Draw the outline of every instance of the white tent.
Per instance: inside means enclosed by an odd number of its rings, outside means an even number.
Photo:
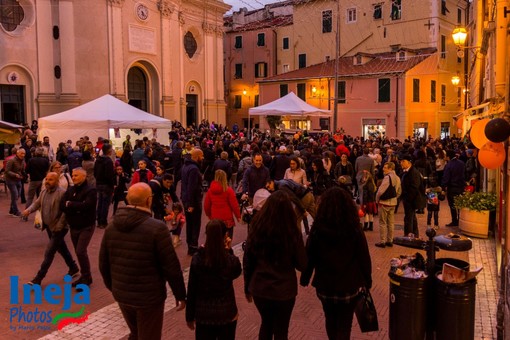
[[[249,116],[266,116],[270,115],[281,116],[289,116],[291,119],[304,120],[308,117],[331,117],[331,111],[327,110],[319,109],[307,103],[298,97],[293,92],[289,92],[288,94],[269,103],[257,107],[249,108]],[[251,136],[250,122],[250,118],[248,121],[248,127],[249,133]]]
[[[299,116],[303,117],[310,116],[320,116],[331,117],[331,111],[327,110],[319,109],[307,103],[298,97],[293,92],[289,92],[288,94],[278,99],[266,104],[257,107],[249,108],[249,116],[265,116],[269,115],[284,116]]]
[[[168,141],[168,132],[171,128],[171,121],[148,113],[138,109],[108,94],[77,107],[60,113],[38,119],[38,135],[40,140],[45,136],[50,137],[50,142],[55,146],[60,142],[70,140],[74,142],[83,136],[88,136],[92,142],[96,141],[98,137],[113,139],[116,146],[115,140],[123,137],[115,138],[113,130],[114,129],[142,129],[143,134],[152,139],[155,131],[159,140],[166,142]],[[137,136],[135,133],[128,130],[124,130],[122,134],[131,134],[133,140],[142,137],[142,135]]]

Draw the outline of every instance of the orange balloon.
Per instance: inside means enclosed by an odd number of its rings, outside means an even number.
[[[458,129],[462,129],[463,127],[463,120],[464,122],[463,118],[459,118],[456,122],[456,125]]]
[[[485,127],[488,123],[490,121],[489,117],[478,122],[472,127],[470,135],[471,141],[478,149],[480,149],[489,141],[486,136],[485,133]]]
[[[471,127],[472,127],[477,123],[480,121],[478,120],[472,120],[471,123]]]
[[[482,166],[488,169],[495,169],[501,166],[504,162],[506,158],[506,154],[504,144],[503,142],[499,143],[495,143],[490,141],[483,145],[478,154],[478,160]]]

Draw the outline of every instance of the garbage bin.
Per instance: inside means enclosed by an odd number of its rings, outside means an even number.
[[[463,283],[447,283],[437,278],[436,274],[435,290],[436,340],[465,340],[474,339],[475,308],[476,292],[476,278]]]
[[[389,338],[392,340],[423,340],[424,338],[427,326],[427,297],[428,287],[427,278],[422,278],[418,279],[402,277],[390,272],[389,274],[390,282],[390,307]]]
[[[435,261],[435,273],[429,273],[430,275],[434,275],[438,272],[441,272],[443,267],[443,263],[447,263],[456,267],[464,270],[469,271],[470,265],[469,263],[458,259],[450,258],[436,258]]]

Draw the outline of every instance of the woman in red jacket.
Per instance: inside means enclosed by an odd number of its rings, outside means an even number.
[[[228,186],[226,173],[222,170],[216,170],[214,179],[211,183],[210,187],[205,197],[204,208],[206,214],[209,219],[218,219],[224,221],[227,227],[227,234],[232,240],[233,236],[233,227],[235,226],[234,215],[239,222],[240,218],[240,209],[234,192],[232,188]]]

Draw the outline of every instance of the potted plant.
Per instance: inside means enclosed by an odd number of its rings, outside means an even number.
[[[455,197],[454,204],[456,208],[460,210],[459,226],[461,231],[465,234],[473,237],[486,238],[488,237],[489,223],[490,212],[496,211],[497,197],[495,193],[477,192],[474,193],[466,192],[463,194]]]

